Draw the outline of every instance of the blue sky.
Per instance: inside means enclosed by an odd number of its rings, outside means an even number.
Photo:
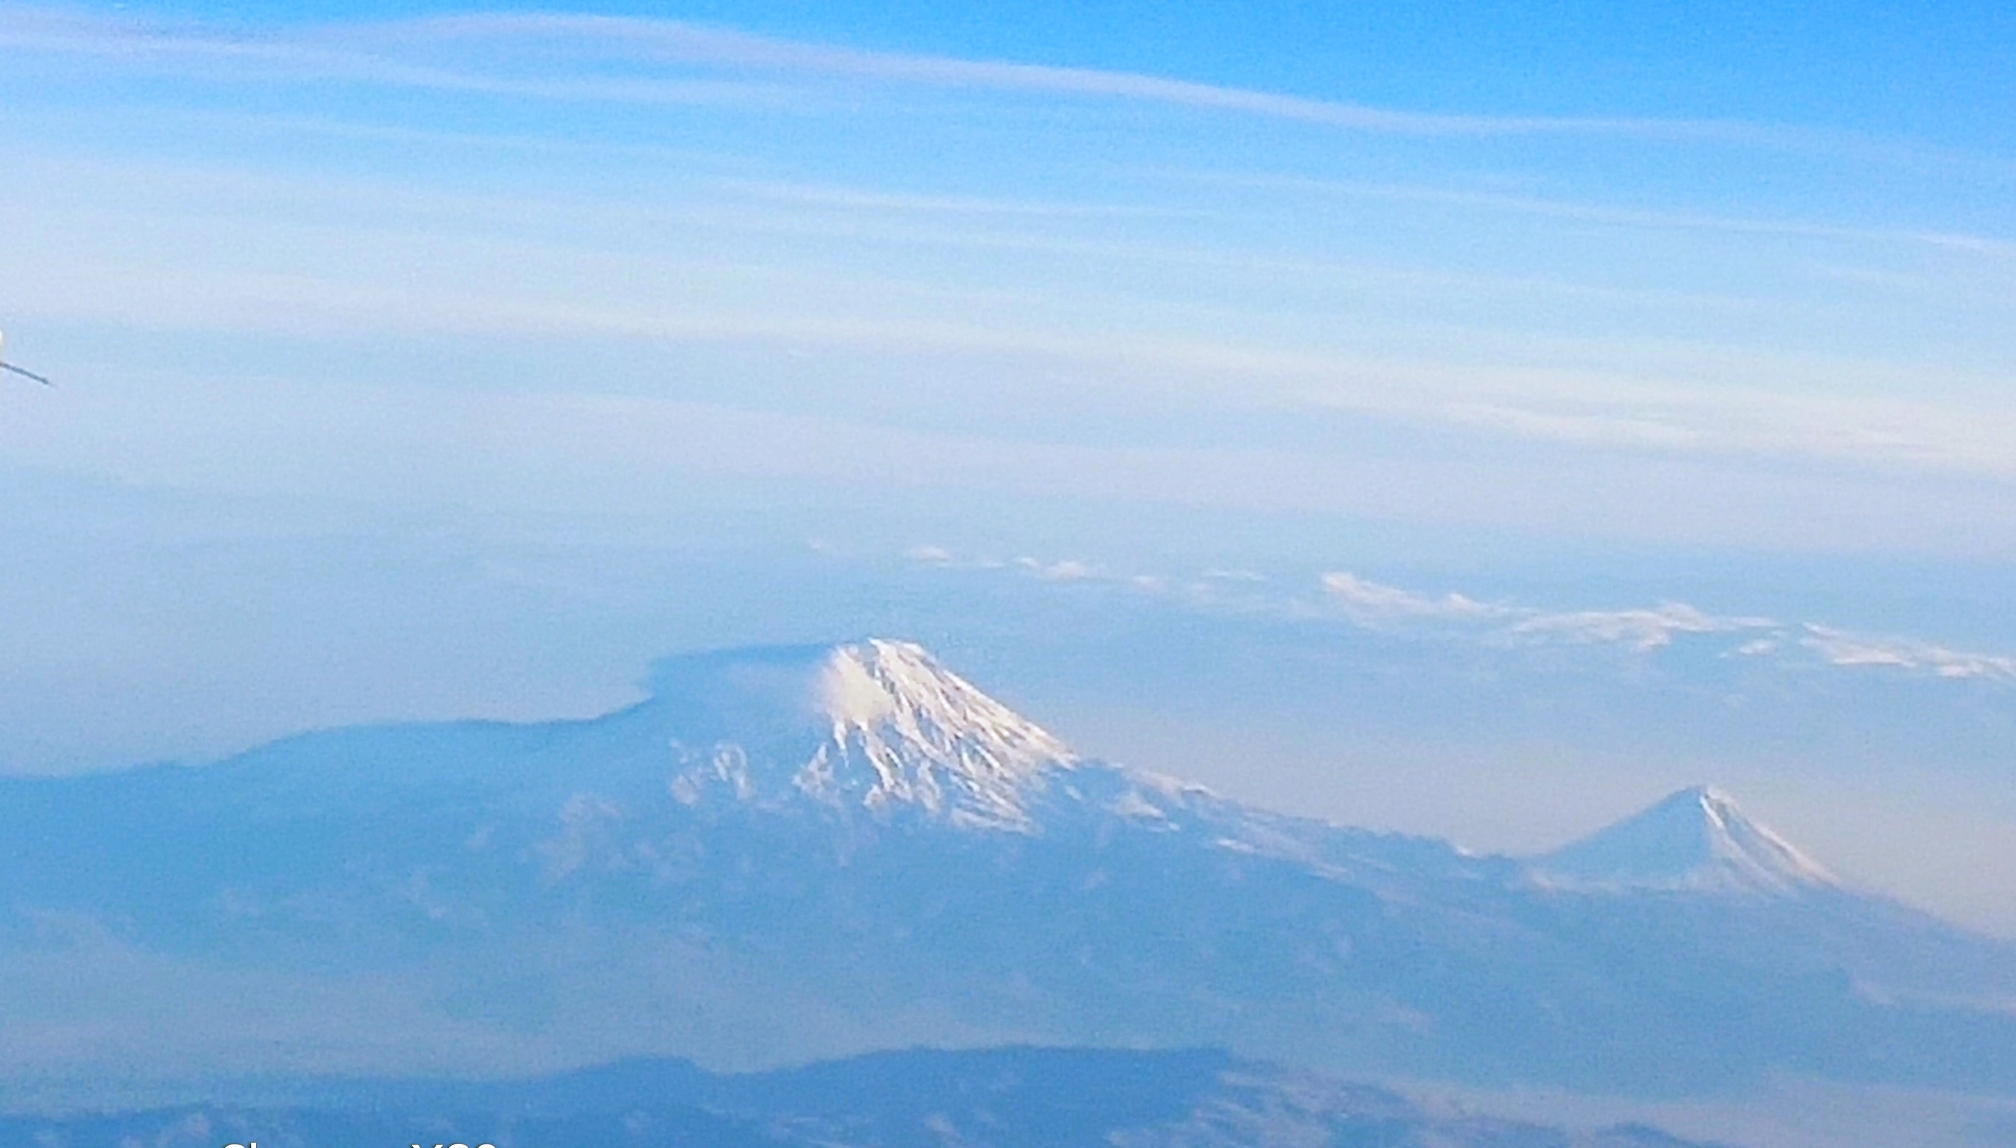
[[[1,765],[39,771],[218,753],[298,727],[377,718],[584,713],[625,700],[652,655],[700,645],[891,632],[924,638],[1079,742],[1292,808],[1508,848],[1538,847],[1695,780],[1727,783],[1831,863],[1994,928],[2016,929],[2016,803],[2006,782],[2016,579],[2016,18],[1998,7],[1481,5],[1242,6],[706,5],[678,9],[249,4],[0,7],[0,311],[10,357],[62,379],[60,390],[0,389]],[[1601,620],[1645,614],[1710,620],[1650,644]]]
[[[2009,63],[2005,49],[2015,23],[2005,6],[1983,3],[1810,5],[1647,3],[1624,8],[1602,3],[1278,4],[1024,3],[1008,11],[992,4],[907,2],[862,4],[728,2],[680,5],[486,4],[487,11],[575,11],[673,19],[852,48],[1107,69],[1422,111],[1622,114],[1823,126],[1969,148],[2008,144]],[[471,6],[445,3],[292,3],[125,5],[117,10],[253,26],[399,18],[471,11]]]

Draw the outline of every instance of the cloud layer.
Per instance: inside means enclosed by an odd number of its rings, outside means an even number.
[[[941,546],[923,545],[906,553],[911,562],[942,569],[1018,573],[1044,580],[1106,583],[1190,609],[1255,613],[1312,624],[1344,624],[1381,633],[1507,649],[1547,646],[1605,648],[1647,658],[1686,642],[1699,641],[1717,657],[1799,669],[1823,667],[1845,671],[1885,671],[1912,677],[2016,686],[2016,656],[1960,650],[1908,636],[1860,633],[1816,622],[1790,622],[1759,615],[1720,615],[1681,601],[1623,609],[1551,609],[1511,602],[1482,600],[1457,592],[1430,594],[1372,580],[1344,570],[1324,573],[1312,593],[1300,586],[1279,585],[1256,573],[1212,571],[1186,578],[1139,572],[1119,573],[1079,560],[964,558]]]

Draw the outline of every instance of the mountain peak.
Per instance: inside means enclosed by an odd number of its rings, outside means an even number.
[[[927,651],[913,643],[873,639],[835,647],[817,676],[817,706],[831,724],[828,736],[795,780],[801,789],[816,796],[856,800],[876,811],[909,803],[953,821],[999,828],[1029,828],[1030,820],[1024,796],[1050,768],[1074,764],[1075,756],[1063,742],[939,664]]]
[[[1534,870],[1547,883],[1580,886],[1790,894],[1805,889],[1838,886],[1837,878],[1771,829],[1747,817],[1729,794],[1713,786],[1698,786],[1678,791],[1649,808],[1539,859]]]
[[[819,665],[813,708],[839,726],[869,726],[905,718],[917,721],[993,726],[1009,737],[1028,737],[1060,755],[1066,753],[1061,743],[951,671],[922,647],[912,642],[873,638],[829,647]]]
[[[728,716],[722,741],[700,756],[683,791],[696,801],[707,779],[728,782],[741,799],[768,800],[808,797],[836,807],[858,806],[883,815],[909,808],[961,825],[1022,830],[1034,828],[1027,797],[1042,788],[1049,770],[1074,766],[1078,759],[1062,741],[949,670],[918,644],[884,638],[842,644],[681,659],[661,667],[655,685],[663,699],[707,708],[714,717]],[[735,736],[751,729],[804,729],[807,739],[780,746],[774,739]]]

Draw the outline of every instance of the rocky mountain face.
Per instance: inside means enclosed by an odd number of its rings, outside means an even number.
[[[211,766],[161,766],[83,778],[0,781],[0,1003],[0,1079],[72,1084],[240,1072],[521,1073],[645,1054],[750,1068],[919,1044],[971,1047],[1013,1042],[1130,1047],[1219,1046],[1269,1060],[1342,1071],[1665,1093],[1723,1088],[1778,1072],[2016,1095],[2016,949],[1847,887],[1714,791],[1689,791],[1584,842],[1539,859],[1471,856],[1438,841],[1373,833],[1259,811],[1145,771],[1085,759],[909,644],[874,640],[841,646],[721,652],[663,663],[647,702],[594,720],[530,725],[476,723],[351,729],[304,735]]]

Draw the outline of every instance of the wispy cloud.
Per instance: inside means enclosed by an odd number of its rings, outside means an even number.
[[[1057,217],[1107,218],[1114,217],[1196,217],[1206,214],[1200,210],[1103,203],[1079,203],[962,196],[896,194],[838,185],[811,185],[769,181],[726,179],[715,181],[715,186],[761,199],[851,211],[960,216]]]
[[[1771,146],[1811,146],[1818,133],[1726,120],[1432,113],[1388,108],[1130,72],[836,47],[663,19],[562,14],[487,14],[370,24],[271,28],[252,36],[215,27],[95,18],[60,9],[0,8],[0,47],[109,56],[157,65],[236,66],[241,78],[316,77],[382,85],[555,99],[656,103],[779,97],[779,89],[684,78],[609,79],[571,68],[567,54],[649,61],[684,68],[1036,95],[1143,102],[1367,132],[1424,136],[1591,135]],[[529,44],[535,66],[504,69],[466,58],[449,67],[426,63],[418,50],[459,44]]]
[[[1146,103],[1370,133],[1420,137],[1581,136],[1844,154],[1891,162],[2007,166],[1975,156],[1840,131],[1714,118],[1423,112],[1125,71],[837,47],[670,19],[554,13],[490,13],[361,24],[284,25],[251,32],[193,23],[174,24],[83,15],[73,10],[17,5],[0,7],[0,48],[93,55],[158,66],[199,69],[206,80],[319,78],[396,87],[540,99],[653,105],[732,102],[801,103],[812,97],[797,81],[838,80],[925,88]],[[695,71],[739,73],[733,80],[680,75],[612,78],[582,63],[615,60]],[[496,53],[482,52],[437,64],[428,54],[471,44],[512,49],[513,66],[499,66]]]
[[[1375,625],[1398,621],[1429,619],[1454,619],[1467,620],[1502,617],[1509,611],[1506,607],[1485,604],[1460,594],[1450,593],[1437,598],[1426,597],[1403,589],[1370,581],[1347,572],[1334,572],[1323,576],[1321,583],[1328,600],[1357,622]]]
[[[1870,244],[1910,244],[2005,261],[2016,258],[2016,241],[1994,236],[1906,227],[1888,228],[1819,223],[1804,219],[1730,215],[1691,211],[1642,209],[1475,189],[1316,178],[1283,174],[1179,171],[1162,174],[1173,180],[1251,189],[1355,199],[1383,200],[1469,210],[1482,213],[1522,215],[1642,231],[1701,231],[1743,236],[1775,236]]]
[[[1348,572],[1331,572],[1320,579],[1325,601],[1355,623],[1378,627],[1433,621],[1464,623],[1505,642],[1559,642],[1595,645],[1620,645],[1646,652],[1670,645],[1676,636],[1731,633],[1776,629],[1778,624],[1766,618],[1714,616],[1686,603],[1671,602],[1645,608],[1553,611],[1505,603],[1486,603],[1453,591],[1435,598],[1363,578]]]
[[[1685,603],[1666,603],[1655,607],[1619,610],[1589,610],[1558,613],[1534,612],[1510,628],[1517,636],[1551,638],[1595,644],[1621,644],[1644,652],[1670,645],[1676,636],[1730,633],[1769,628],[1774,624],[1765,619],[1716,617]]]
[[[1056,402],[1022,400],[1015,433],[1104,467],[1150,498],[1169,487],[1148,466],[1188,472],[1185,497],[1220,498],[1237,483],[1276,503],[1525,521],[1648,497],[1684,502],[1681,484],[1561,481],[1542,501],[1504,495],[1508,470],[1536,488],[1614,463],[1853,486],[1902,477],[1925,485],[2016,481],[2016,412],[1994,327],[2008,300],[1999,281],[1971,296],[1927,265],[1979,265],[1915,251],[1900,262],[1940,287],[1912,300],[1785,291],[1773,276],[1835,240],[2001,255],[2002,241],[1938,231],[1870,230],[1748,218],[1719,193],[1714,212],[1634,210],[1488,191],[1254,177],[1239,196],[1169,182],[1142,190],[1144,166],[1103,149],[1077,174],[1031,180],[920,165],[866,176],[739,130],[693,132],[738,152],[728,156],[623,153],[669,134],[622,130],[650,117],[575,108],[579,115],[457,116],[367,124],[382,101],[297,99],[321,80],[529,97],[684,102],[827,98],[891,107],[915,87],[1070,96],[1427,136],[1552,132],[1671,134],[1689,125],[1637,120],[1420,115],[1134,74],[835,48],[668,21],[521,14],[361,24],[225,27],[0,7],[0,53],[47,71],[177,71],[195,86],[240,81],[306,84],[242,106],[277,148],[249,147],[226,113],[162,130],[240,167],[170,171],[159,143],[125,144],[182,112],[97,105],[9,112],[10,127],[41,115],[0,203],[14,227],[0,300],[15,316],[131,328],[410,341],[485,338],[672,344],[682,352],[847,357],[875,386],[833,385],[845,372],[778,367],[773,392],[743,381],[735,403],[780,407],[808,392],[861,424],[938,420],[968,451],[1007,436],[993,418],[1030,379],[1084,380]],[[1415,253],[1287,193],[1291,187],[1421,204],[1393,224],[1431,231],[1462,253]],[[296,138],[312,105],[326,124],[424,156],[401,181],[375,147],[360,166]],[[950,143],[970,145],[1041,101],[960,100],[959,113],[988,121]],[[1753,233],[1826,239],[1760,268],[1732,256]],[[608,155],[446,151],[482,141],[481,123],[512,125],[489,143],[611,149]],[[1550,218],[1510,256],[1472,257],[1521,214]],[[1374,434],[1397,461],[1373,476],[1337,444]],[[1292,166],[1303,149],[1263,154],[1240,143],[1199,162]],[[1730,506],[1702,497],[1686,530],[1720,536]],[[1572,241],[1589,223],[1677,234],[1599,237],[1598,259]],[[55,144],[63,117],[91,126],[82,145]],[[827,124],[884,147],[888,125]],[[1161,422],[1108,419],[1127,403],[1155,408]],[[1562,187],[1479,170],[1494,187]],[[713,129],[747,125],[711,111],[690,114]],[[1566,462],[1526,465],[1533,443]],[[1109,107],[1148,135],[1156,119]],[[1512,149],[1488,143],[1470,169]],[[1064,431],[1081,396],[1091,417]],[[1434,476],[1398,478],[1403,462]]]
[[[1891,669],[1950,679],[1980,679],[2016,684],[2016,657],[1961,651],[1913,638],[1858,633],[1813,622],[1787,622],[1765,616],[1713,614],[1686,602],[1666,602],[1652,607],[1554,610],[1504,603],[1483,603],[1454,592],[1434,598],[1344,573],[1329,573],[1322,578],[1323,593],[1341,615],[1363,625],[1434,621],[1465,623],[1471,635],[1494,644],[1515,645],[1539,642],[1621,647],[1643,654],[1657,652],[1684,637],[1723,637],[1725,656],[1790,661],[1801,651],[1818,656],[1826,665],[1844,669]]]
[[[2016,656],[1964,652],[1910,638],[1861,635],[1809,622],[1799,643],[1835,666],[1888,668],[1924,672],[1946,679],[1983,679],[2016,683]]]
[[[2016,686],[2016,656],[1963,651],[1910,637],[1861,633],[1812,622],[1788,622],[1766,616],[1717,614],[1684,602],[1612,609],[1550,609],[1512,602],[1483,600],[1457,592],[1424,593],[1338,570],[1321,575],[1314,598],[1250,571],[1230,580],[1213,570],[1186,577],[1147,572],[1117,572],[1085,560],[962,558],[940,545],[912,548],[911,561],[948,570],[1006,570],[1048,581],[1098,581],[1188,608],[1265,615],[1313,624],[1338,622],[1387,634],[1469,642],[1503,651],[1535,646],[1610,648],[1645,657],[1655,656],[1684,639],[1722,640],[1718,653],[1725,658],[1776,663],[1788,669],[1818,666],[1849,671],[1885,671],[1953,681],[1971,680]]]
[[[404,335],[539,334],[694,342],[784,342],[874,353],[1038,358],[1099,378],[1098,386],[1218,409],[1305,413],[1313,420],[1380,420],[1496,438],[1663,455],[1775,460],[2016,479],[2016,415],[2005,380],[1934,367],[1589,336],[1550,342],[1474,330],[1451,334],[1462,355],[1328,347],[1296,332],[1266,342],[1219,315],[1189,326],[1191,300],[1115,303],[1074,282],[917,278],[891,249],[1022,250],[1061,260],[1084,256],[1213,266],[1207,253],[960,228],[837,224],[798,216],[767,186],[753,204],[742,185],[690,187],[678,205],[574,204],[533,194],[480,196],[125,165],[35,164],[36,182],[87,189],[60,203],[43,189],[0,192],[0,204],[42,224],[13,245],[12,260],[37,290],[7,292],[17,312],[159,326]],[[286,242],[263,249],[215,209],[224,201],[249,214],[283,203],[310,220],[269,226]],[[762,254],[698,260],[677,241],[735,235],[766,244]],[[801,238],[849,244],[847,260],[792,264],[771,240]],[[522,221],[561,219],[593,235],[640,233],[628,250],[600,250],[567,232],[528,232]],[[136,227],[136,205],[102,190],[142,180],[155,190],[145,208],[162,226]],[[147,267],[162,234],[216,236],[197,259],[178,247]],[[948,214],[1016,214],[1012,201],[929,205]],[[329,228],[314,214],[369,215],[371,227]],[[1367,273],[1366,286],[1390,294],[1394,277]],[[406,266],[419,251],[434,253],[418,271]],[[1447,284],[1449,292],[1476,294],[1475,284]],[[1338,298],[1312,286],[1309,299]]]
[[[416,61],[388,47],[375,48],[297,29],[277,29],[254,35],[199,25],[168,26],[128,19],[107,19],[60,10],[14,7],[0,9],[0,49],[48,55],[80,55],[116,61],[129,68],[185,74],[211,82],[289,82],[335,81],[390,88],[551,100],[576,100],[655,105],[735,102],[781,104],[790,93],[774,84],[698,77],[653,77],[618,79],[554,72],[529,76],[487,71],[474,61],[447,67]]]
[[[575,38],[605,49],[616,44],[629,53],[652,53],[680,63],[722,65],[944,87],[1124,99],[1306,122],[1357,130],[1420,135],[1609,134],[1767,143],[1783,138],[1776,130],[1738,122],[1627,117],[1566,117],[1429,114],[1186,81],[1137,73],[841,48],[769,38],[663,19],[551,15],[489,15],[417,21],[414,27],[422,33],[484,39],[498,37]]]

